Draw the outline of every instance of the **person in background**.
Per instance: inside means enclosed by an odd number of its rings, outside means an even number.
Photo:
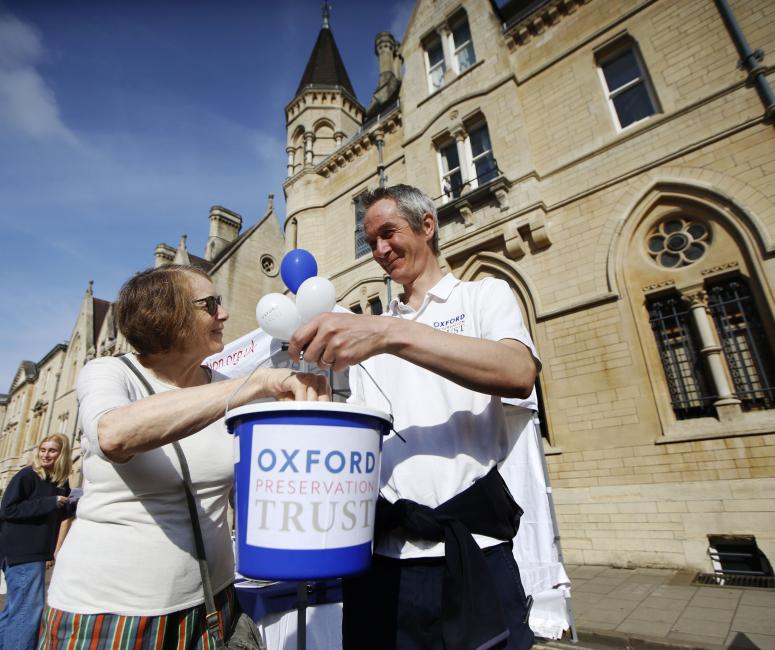
[[[75,506],[68,498],[70,491],[68,480],[72,468],[69,439],[61,434],[54,434],[44,438],[37,447],[32,464],[20,470],[10,481],[0,504],[0,566],[4,572],[7,585],[5,608],[0,613],[0,650],[32,650],[37,644],[40,621],[45,602],[45,571],[53,565],[57,550],[60,526],[74,514]]]
[[[84,492],[79,502],[78,515],[61,550],[48,593],[48,604],[42,623],[40,649],[82,647],[97,650],[105,648],[183,648],[189,650],[214,648],[214,641],[205,628],[204,596],[178,458],[171,443],[178,440],[189,467],[221,629],[227,637],[235,619],[234,562],[227,512],[233,477],[233,442],[223,420],[226,403],[236,407],[261,397],[308,400],[329,400],[329,389],[324,377],[281,369],[260,369],[250,377],[229,380],[202,365],[204,358],[223,350],[223,330],[228,314],[208,275],[194,266],[168,265],[138,273],[122,286],[116,305],[117,326],[136,353],[124,355],[132,369],[121,358],[103,357],[90,361],[79,373],[77,388],[82,428]],[[136,370],[156,392],[150,397]]]
[[[527,399],[532,393],[540,363],[512,291],[504,281],[493,278],[464,283],[440,267],[438,221],[432,199],[415,187],[399,185],[370,191],[362,198],[364,234],[374,259],[404,291],[381,316],[323,314],[297,330],[289,343],[289,355],[339,371],[350,366],[351,400],[393,413],[395,435],[385,439],[381,463],[381,496],[376,507],[374,561],[369,572],[343,580],[343,643],[345,650],[366,648],[469,650],[473,648],[529,648],[534,640],[528,622],[529,608],[511,548],[521,514],[497,469],[515,443],[507,427],[500,397]]]

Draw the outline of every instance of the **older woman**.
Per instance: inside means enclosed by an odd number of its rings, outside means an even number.
[[[40,619],[45,603],[44,582],[45,569],[54,559],[56,542],[61,522],[73,514],[75,506],[68,501],[70,490],[68,479],[71,469],[70,448],[68,438],[60,433],[45,437],[39,444],[31,465],[23,468],[12,478],[4,494],[0,506],[0,565],[4,570],[8,587],[5,607],[0,614],[0,650],[30,650],[36,646]]]
[[[118,327],[137,353],[126,356],[157,392],[149,398],[139,378],[119,358],[102,358],[89,362],[79,374],[78,389],[82,429],[84,488],[77,519],[61,551],[49,590],[49,600],[41,637],[41,648],[61,648],[88,642],[90,650],[112,647],[151,648],[210,648],[212,641],[205,632],[202,584],[195,555],[192,531],[181,479],[181,469],[170,442],[179,441],[190,469],[213,589],[224,629],[228,630],[232,620],[234,564],[227,511],[233,471],[233,445],[223,421],[225,403],[238,406],[262,397],[320,400],[330,399],[325,378],[284,369],[259,369],[233,397],[243,379],[227,380],[201,365],[204,358],[223,349],[223,326],[228,316],[207,274],[192,267],[172,265],[144,271],[123,285],[116,305]]]

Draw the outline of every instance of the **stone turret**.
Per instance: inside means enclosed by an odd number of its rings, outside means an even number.
[[[242,217],[238,214],[220,206],[212,206],[209,215],[210,225],[209,234],[205,249],[204,259],[212,261],[226,248],[238,238],[242,223]]]
[[[350,137],[358,131],[362,123],[364,109],[357,99],[332,33],[330,25],[330,5],[325,2],[323,12],[323,23],[294,98],[286,107],[287,143],[287,176],[292,176],[321,162],[337,149]]]
[[[402,59],[397,53],[399,44],[390,32],[380,32],[375,38],[375,53],[378,57],[379,71],[379,77],[377,87],[373,94],[371,102],[366,111],[366,119],[385,111],[397,101],[400,92]]]

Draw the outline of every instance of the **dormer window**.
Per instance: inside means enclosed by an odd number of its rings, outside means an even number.
[[[465,13],[461,12],[444,24],[438,27],[435,33],[424,40],[423,46],[425,53],[429,92],[433,93],[438,90],[446,83],[472,66],[476,61],[475,53],[469,25]]]

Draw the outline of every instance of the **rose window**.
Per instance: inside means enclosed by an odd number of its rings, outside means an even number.
[[[656,225],[649,234],[647,240],[647,248],[650,256],[661,266],[668,268],[677,268],[690,265],[701,258],[707,251],[711,241],[711,234],[710,229],[705,223],[681,217],[672,217]]]
[[[261,256],[260,263],[262,270],[266,275],[271,276],[277,275],[277,265],[274,259],[271,255],[266,254]]]

